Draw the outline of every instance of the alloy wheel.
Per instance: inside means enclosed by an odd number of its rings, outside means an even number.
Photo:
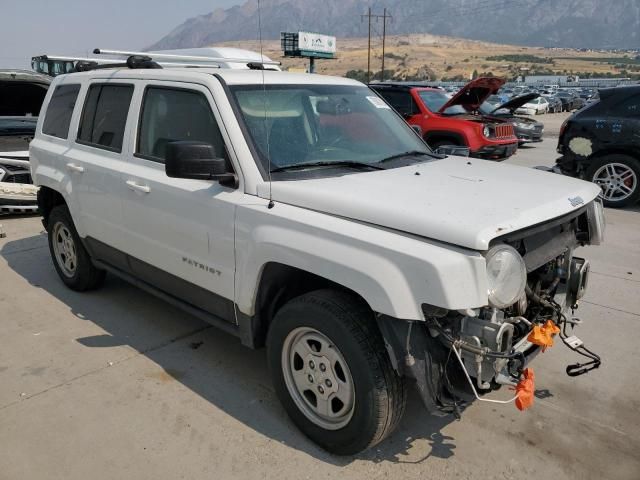
[[[633,195],[638,187],[638,179],[633,169],[622,163],[607,163],[601,167],[595,172],[592,180],[601,187],[602,191],[600,195],[603,199],[612,202],[617,202],[622,201]]]

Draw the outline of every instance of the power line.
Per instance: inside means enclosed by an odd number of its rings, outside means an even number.
[[[388,9],[384,8],[383,19],[383,25],[382,48],[382,60],[381,77],[381,81],[384,81],[385,69],[384,65],[385,63],[385,51],[386,29],[386,23],[387,18],[392,18],[391,15],[387,16],[387,10]]]

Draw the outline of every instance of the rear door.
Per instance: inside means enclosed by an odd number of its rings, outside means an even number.
[[[63,168],[68,172],[73,188],[73,196],[76,201],[85,236],[116,248],[122,248],[124,244],[122,205],[122,196],[124,192],[121,179],[121,173],[128,154],[126,143],[124,139],[135,84],[129,82],[96,80],[88,84],[82,111],[79,121],[75,142],[65,156]]]
[[[207,88],[196,84],[158,81],[148,82],[137,98],[137,131],[132,140],[132,152],[124,166],[122,181],[124,188],[124,222],[127,229],[127,243],[124,250],[131,256],[129,261],[134,275],[183,300],[229,321],[235,321],[233,306],[235,266],[234,253],[234,228],[235,206],[243,194],[238,190],[212,181],[170,178],[166,175],[164,163],[167,144],[173,141],[188,140],[205,142],[213,145],[217,156],[229,160],[229,142],[211,94]]]

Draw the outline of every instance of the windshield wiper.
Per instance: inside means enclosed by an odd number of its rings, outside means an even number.
[[[438,154],[421,151],[414,150],[416,151],[409,151],[389,156],[379,161],[378,163],[384,163],[401,158],[407,157],[418,156],[428,156],[434,158],[445,158]]]
[[[272,173],[283,171],[298,170],[317,167],[343,167],[361,169],[385,170],[386,168],[373,164],[351,161],[337,161],[333,162],[327,161],[319,161],[317,162],[313,162],[287,165],[271,169]]]

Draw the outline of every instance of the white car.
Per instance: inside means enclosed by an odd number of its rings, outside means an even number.
[[[549,109],[549,103],[546,98],[542,97],[538,97],[525,104],[516,110],[516,113],[520,114],[531,115],[544,114],[548,113]]]
[[[89,71],[58,76],[52,85],[30,149],[33,173],[54,267],[67,287],[80,291],[98,288],[108,271],[238,337],[248,348],[265,347],[276,392],[294,423],[311,439],[335,454],[353,454],[380,442],[399,424],[406,403],[408,378],[415,383],[428,411],[437,415],[456,414],[478,394],[528,379],[526,367],[541,349],[540,341],[530,336],[553,319],[561,328],[571,321],[571,308],[583,294],[588,276],[588,262],[572,254],[577,246],[601,243],[604,225],[598,185],[524,167],[433,154],[427,145],[379,96],[359,82],[343,78],[269,71],[202,68],[137,68]]]

